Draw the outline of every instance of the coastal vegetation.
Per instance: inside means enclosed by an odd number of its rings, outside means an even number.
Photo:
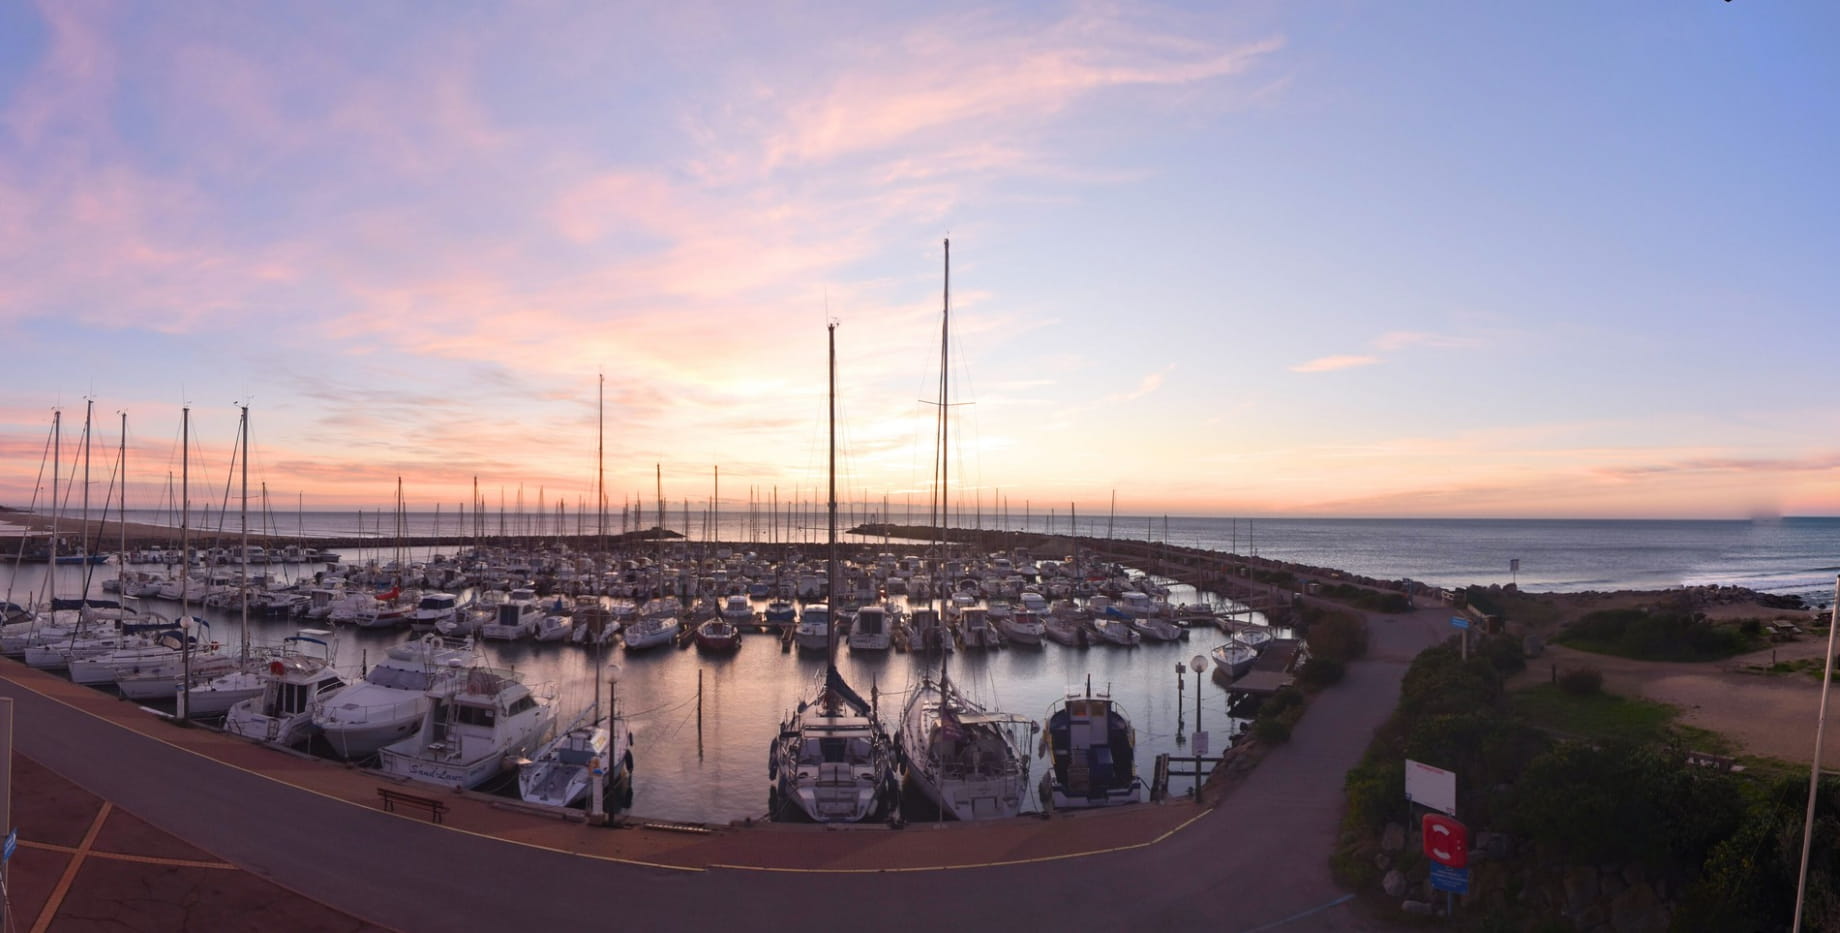
[[[1670,661],[1706,661],[1722,659],[1753,650],[1763,645],[1760,627],[1714,623],[1699,615],[1675,609],[1648,610],[1633,608],[1595,611],[1574,622],[1555,638],[1558,642],[1580,650],[1641,660]]]
[[[1389,899],[1428,903],[1427,870],[1416,836],[1416,813],[1404,797],[1404,760],[1409,759],[1456,772],[1458,816],[1472,831],[1471,892],[1457,919],[1467,929],[1539,929],[1541,923],[1584,928],[1615,922],[1615,928],[1696,930],[1777,929],[1789,921],[1807,780],[1772,770],[1757,774],[1699,766],[1693,751],[1722,750],[1718,737],[1677,724],[1673,707],[1602,692],[1600,681],[1544,684],[1510,693],[1504,683],[1515,638],[1485,638],[1466,662],[1451,643],[1426,650],[1407,669],[1396,713],[1377,732],[1362,762],[1346,775],[1343,833],[1332,863],[1340,879],[1364,892],[1386,891]],[[1840,781],[1824,785],[1810,889],[1816,917],[1840,923],[1840,859],[1832,855],[1840,838]]]

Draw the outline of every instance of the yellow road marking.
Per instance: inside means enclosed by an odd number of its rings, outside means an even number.
[[[874,868],[798,868],[732,864],[710,864],[708,868],[780,873],[851,874],[913,873],[1016,866],[1051,862],[1130,851],[1155,846],[1212,812],[1210,807],[1149,841],[1104,848],[1025,858],[974,863],[956,863],[951,865]]]
[[[44,933],[48,928],[101,828],[112,808],[112,803],[104,800],[92,824],[78,848],[73,851],[71,859],[40,913],[31,933]]]
[[[87,858],[122,861],[184,867],[238,870],[236,865],[220,861],[215,862],[129,854],[94,850],[87,852]],[[25,848],[68,854],[74,854],[79,850],[74,847],[31,841],[21,839],[18,844]]]

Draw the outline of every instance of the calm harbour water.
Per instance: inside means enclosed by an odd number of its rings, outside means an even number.
[[[1079,534],[1164,541],[1335,568],[1378,578],[1408,577],[1436,585],[1506,583],[1511,559],[1521,560],[1518,582],[1529,590],[1562,591],[1731,584],[1827,602],[1840,561],[1840,519],[1794,518],[1775,521],[1247,520],[1139,517],[1080,521]],[[619,700],[636,733],[635,813],[666,819],[717,821],[759,816],[765,811],[767,746],[784,714],[807,693],[823,662],[781,650],[770,635],[749,635],[739,653],[726,659],[667,649],[629,657],[610,648],[606,661],[620,665]],[[953,655],[953,676],[989,705],[1041,720],[1052,702],[1091,674],[1095,688],[1110,688],[1137,726],[1141,769],[1146,778],[1156,752],[1189,753],[1176,745],[1178,700],[1185,730],[1195,729],[1195,676],[1177,693],[1175,665],[1226,640],[1212,629],[1196,629],[1189,641],[1127,649],[1045,647]],[[575,646],[485,643],[494,663],[522,671],[530,682],[555,684],[562,718],[590,704],[593,660]],[[856,656],[840,647],[839,668],[864,694],[875,684],[890,720],[928,659],[911,653]],[[775,529],[744,515],[723,516],[723,538],[743,541],[793,538],[820,546],[821,533],[810,515]],[[355,512],[279,516],[269,528],[306,537],[354,534],[360,526]],[[405,635],[341,629],[339,663],[353,670]],[[1201,720],[1217,751],[1230,728],[1224,691],[1202,679]],[[15,599],[40,590],[44,566],[0,567],[0,587],[12,587]],[[251,621],[251,640],[271,643],[295,630],[291,622]],[[236,614],[206,609],[217,639],[238,642]],[[81,567],[59,567],[57,589],[67,596],[81,589]],[[1066,518],[1031,516],[1031,530],[1068,533]],[[431,534],[437,529],[433,514],[412,513],[407,534]],[[344,553],[348,564],[392,552],[388,547]],[[704,688],[701,744],[698,740],[696,697],[699,670]],[[1177,587],[1172,602],[1203,602],[1202,595]],[[452,534],[458,525],[452,513],[442,516],[440,530]],[[898,554],[919,549],[897,541],[885,548]],[[384,536],[394,535],[394,517],[384,514]],[[364,515],[365,532],[377,531],[375,514]],[[154,609],[176,616],[177,605],[155,603]],[[683,519],[667,515],[667,526],[682,531]],[[131,520],[158,520],[158,513],[131,514]],[[871,520],[865,509],[849,519]]]

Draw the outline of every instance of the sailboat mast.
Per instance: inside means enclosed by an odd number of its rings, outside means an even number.
[[[596,486],[597,508],[597,534],[600,539],[600,549],[603,554],[607,552],[606,532],[607,502],[604,485],[604,373],[599,375],[599,387],[597,397],[597,473]]]
[[[126,506],[126,490],[127,486],[125,462],[125,443],[127,427],[127,412],[121,411],[121,435],[118,453],[118,468],[121,478],[122,490],[118,513],[120,520],[120,556],[118,566],[118,581],[125,582],[127,561]]]
[[[836,476],[836,366],[834,333],[838,322],[832,321],[827,324],[828,344],[828,380],[829,390],[828,409],[829,443],[828,471],[829,475],[827,591],[830,613],[827,622],[827,662],[831,675],[835,677],[835,655],[838,625],[838,579]]]
[[[86,399],[86,413],[84,431],[84,453],[82,511],[82,521],[79,539],[83,542],[81,553],[83,587],[82,598],[87,601],[92,574],[90,559],[92,547],[89,525],[89,497],[91,481],[90,475],[93,399]]]
[[[180,719],[189,721],[189,692],[191,684],[191,657],[195,634],[190,630],[192,621],[189,608],[190,537],[189,528],[189,405],[182,408],[181,532],[182,540],[180,575],[181,615],[181,640],[184,675],[177,691]]]
[[[53,584],[55,578],[59,546],[58,542],[61,507],[59,484],[61,468],[61,409],[55,409],[52,436],[52,507],[53,515],[49,545],[49,555],[42,599],[48,608],[55,592]]]
[[[249,590],[250,584],[248,558],[249,549],[247,511],[248,503],[248,405],[240,406],[241,488],[241,643],[240,661],[245,669],[247,667],[249,656]]]

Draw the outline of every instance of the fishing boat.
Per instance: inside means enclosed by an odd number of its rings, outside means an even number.
[[[1091,808],[1140,802],[1142,786],[1135,773],[1135,733],[1127,717],[1107,693],[1094,694],[1089,674],[1084,693],[1071,692],[1050,709],[1045,739],[1052,757],[1051,771],[1042,778],[1049,786],[1053,806],[1057,809]]]
[[[775,820],[802,819],[823,823],[861,822],[885,817],[898,802],[892,744],[877,719],[875,703],[867,702],[847,684],[836,666],[836,630],[827,625],[826,667],[813,698],[803,701],[783,721],[769,748],[770,811]],[[827,575],[830,584],[838,582],[835,422],[835,323],[829,325],[830,440],[828,518],[829,552]]]

